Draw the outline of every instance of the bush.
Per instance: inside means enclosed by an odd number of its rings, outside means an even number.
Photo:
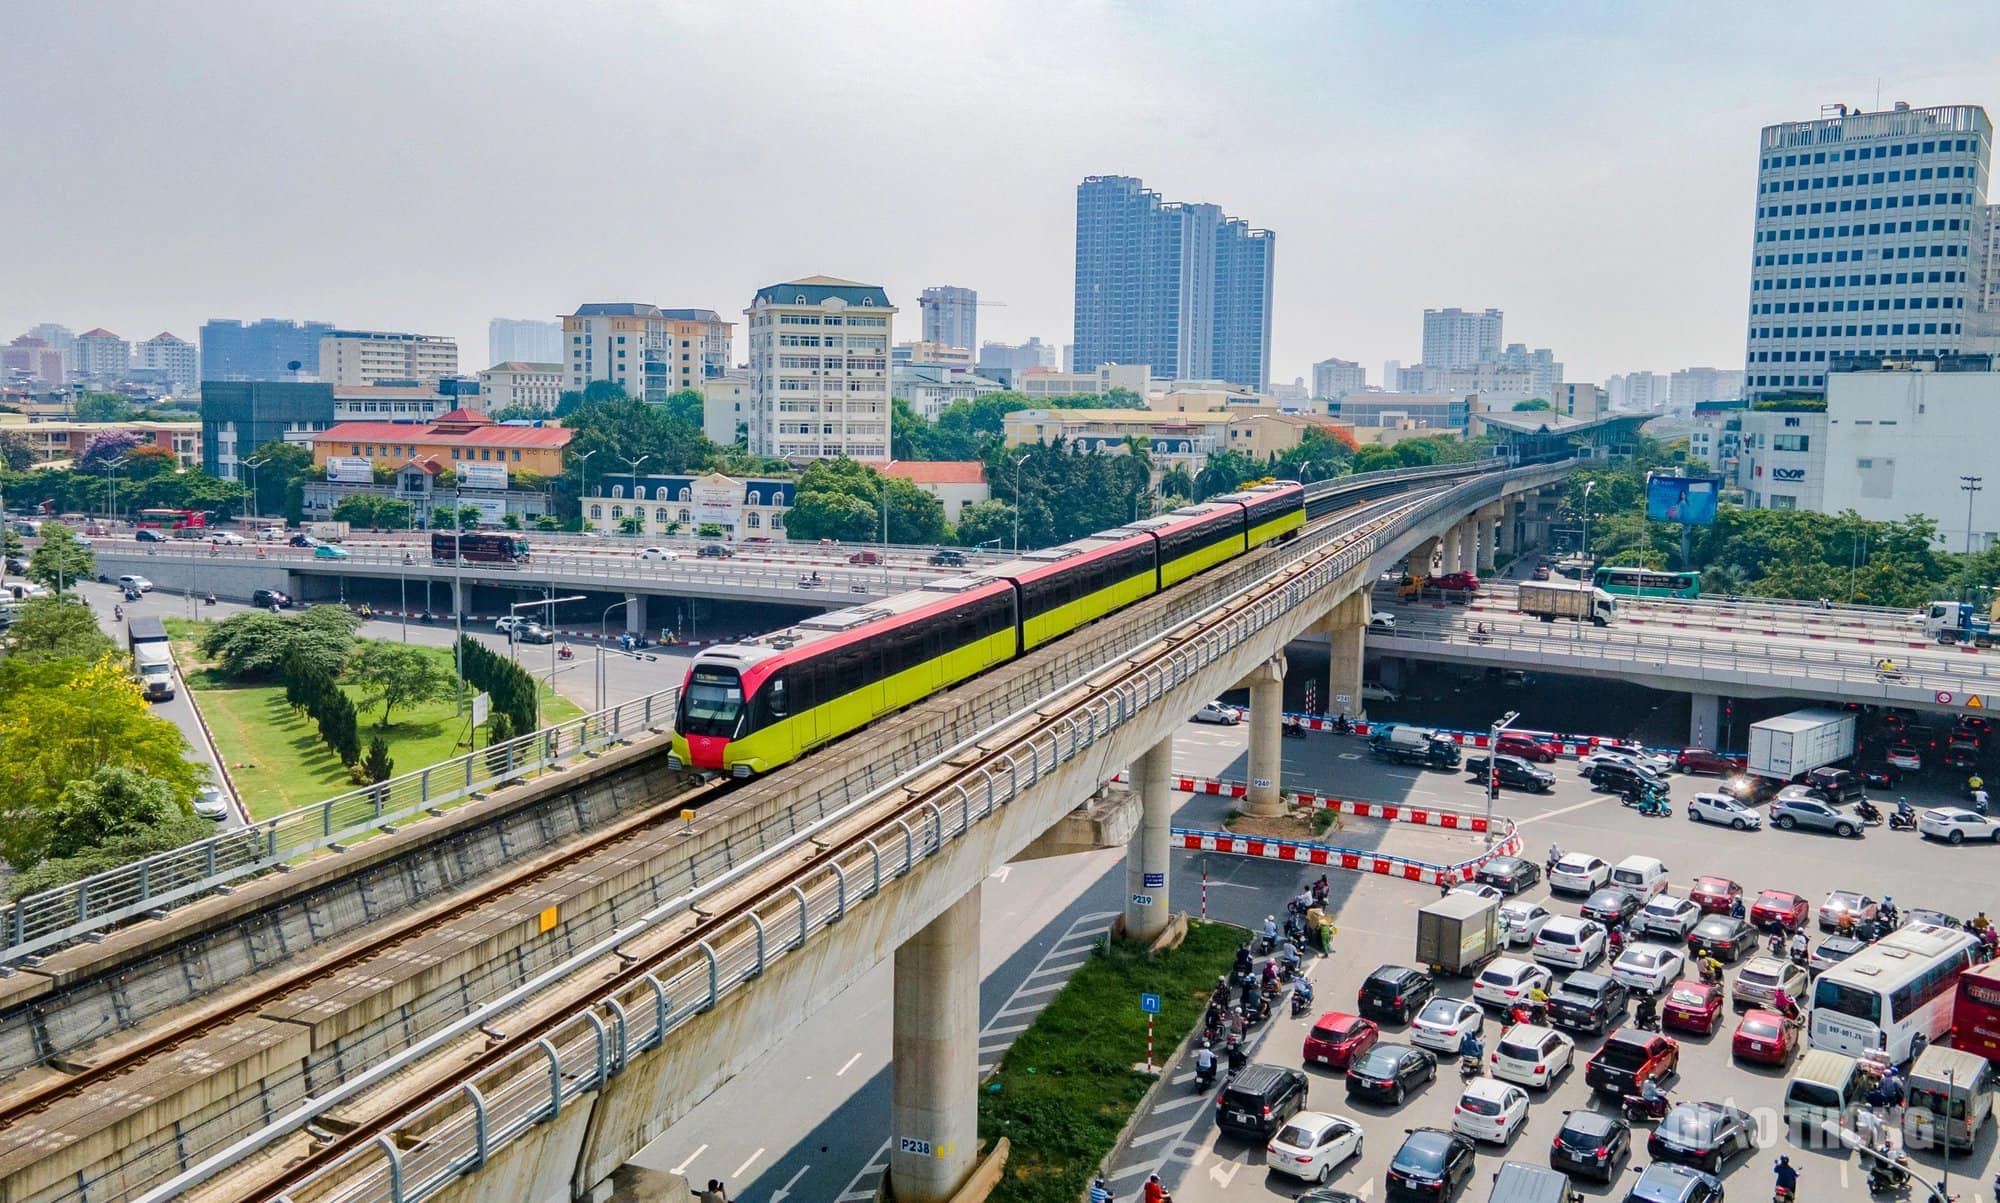
[[[506,714],[513,734],[523,734],[534,731],[539,687],[534,677],[512,661],[468,637],[462,637],[457,645],[464,676],[475,688],[489,695],[495,715]]]
[[[393,762],[389,754],[389,747],[385,738],[379,733],[371,738],[363,766],[368,780],[372,783],[379,783],[388,780],[393,774]]]
[[[100,846],[68,857],[52,858],[14,876],[7,884],[6,898],[11,901],[88,877],[146,857],[200,841],[216,834],[216,825],[210,820],[189,816],[160,823],[117,837]]]

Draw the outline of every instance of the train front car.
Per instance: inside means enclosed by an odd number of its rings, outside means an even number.
[[[733,762],[748,763],[758,750],[749,738],[753,694],[770,672],[761,666],[777,654],[776,649],[743,644],[713,646],[697,656],[684,681],[677,706],[669,764],[670,768],[729,773]]]
[[[1210,499],[1214,502],[1233,502],[1243,506],[1247,515],[1248,546],[1252,548],[1295,538],[1306,523],[1304,485],[1294,481],[1274,481]]]

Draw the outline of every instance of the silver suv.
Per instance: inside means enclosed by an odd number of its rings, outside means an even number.
[[[1802,789],[1787,787],[1769,806],[1770,823],[1781,830],[1805,829],[1831,832],[1843,838],[1861,834],[1861,823],[1825,802],[1805,795]]]

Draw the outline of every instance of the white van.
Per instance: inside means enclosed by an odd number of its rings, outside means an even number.
[[[1810,1128],[1826,1125],[1837,1127],[1846,1121],[1863,1101],[1867,1087],[1867,1079],[1857,1058],[1824,1049],[1810,1049],[1799,1060],[1785,1087],[1783,1113],[1789,1123]]]
[[[1903,1121],[1905,1144],[1912,1149],[1936,1149],[1941,1145],[1961,1153],[1975,1148],[1980,1129],[1993,1115],[1994,1063],[1970,1051],[1931,1045],[1918,1056],[1907,1078],[1907,1104]]]
[[[1609,885],[1630,890],[1645,900],[1664,891],[1668,888],[1668,869],[1659,859],[1635,854],[1622,860],[1612,869]]]

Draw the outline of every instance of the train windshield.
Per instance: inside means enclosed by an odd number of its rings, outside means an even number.
[[[735,671],[697,666],[692,674],[682,706],[682,734],[728,738],[735,736],[745,707],[740,679]]]

